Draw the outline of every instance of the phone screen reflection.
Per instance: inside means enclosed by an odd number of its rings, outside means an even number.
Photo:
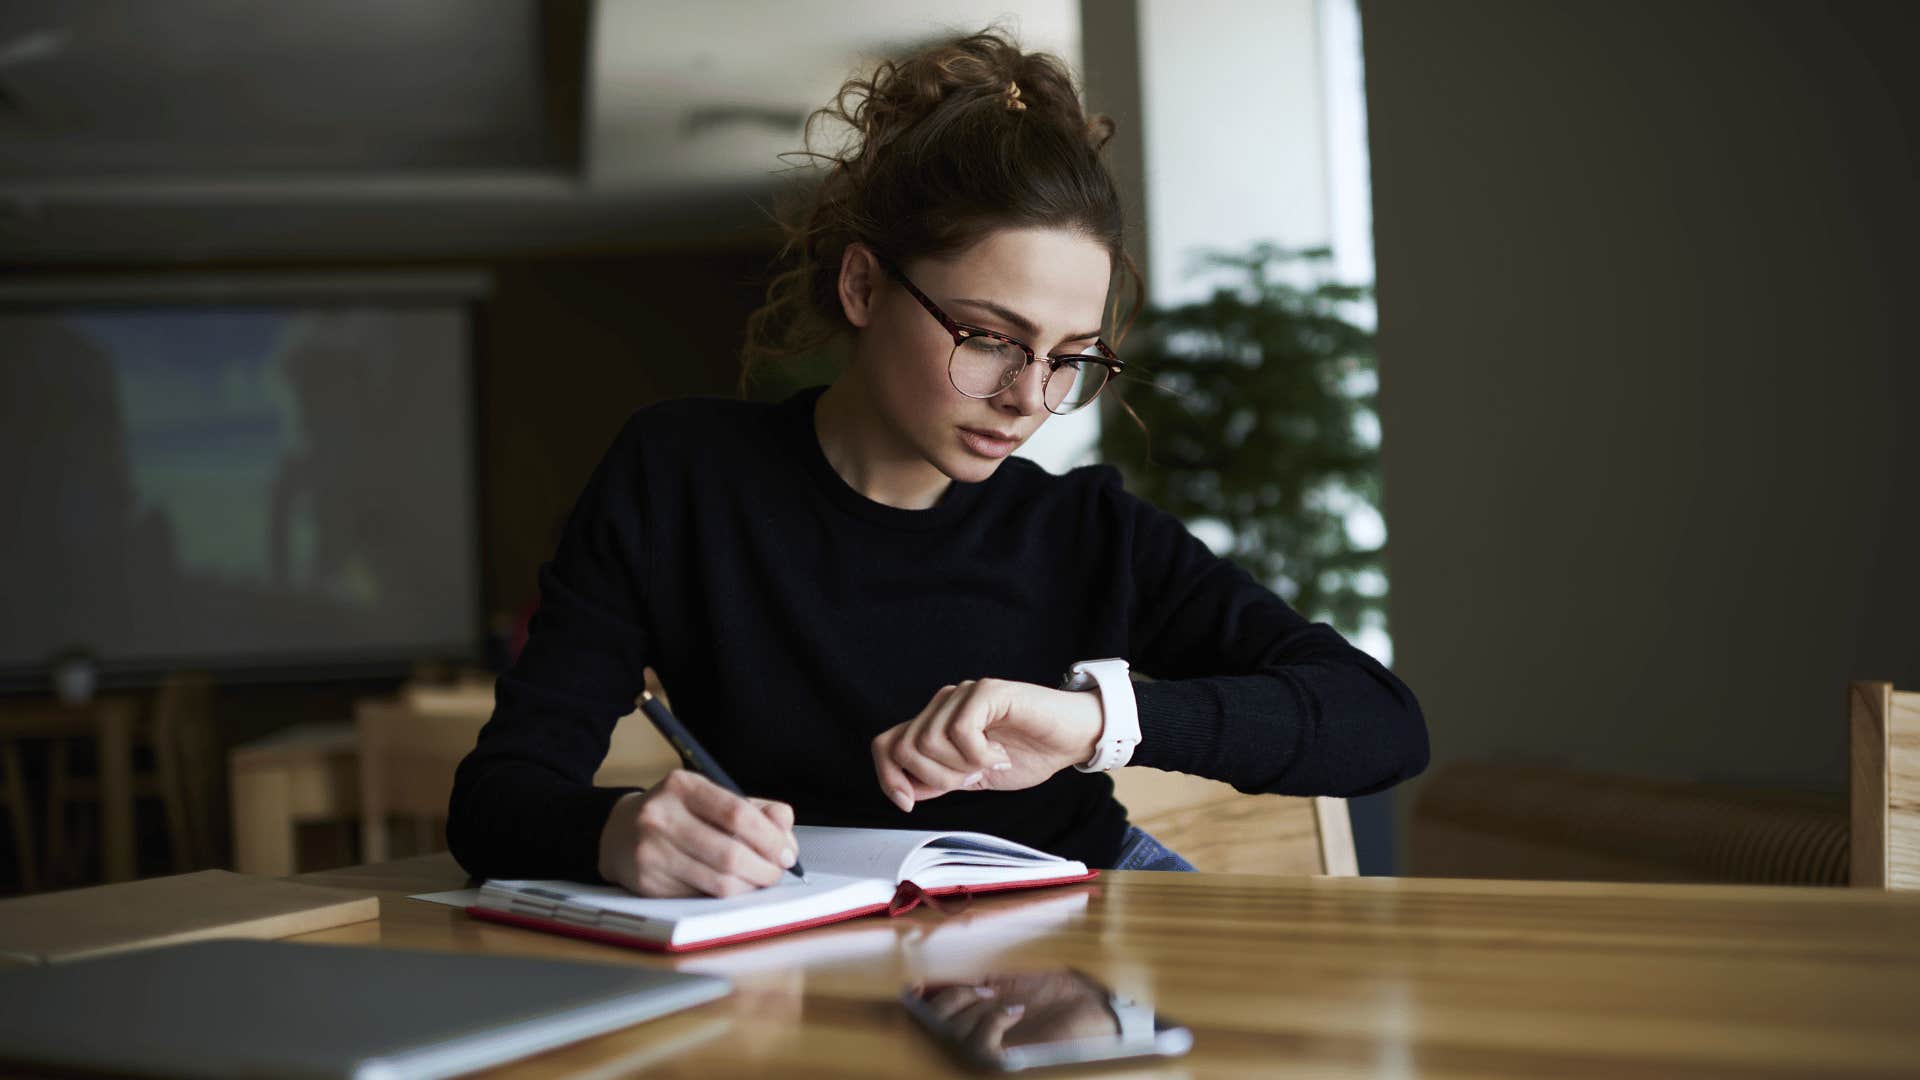
[[[910,987],[903,997],[916,1016],[965,1058],[1004,1069],[1184,1051],[1185,1046],[1162,1045],[1162,1036],[1177,1030],[1184,1040],[1186,1031],[1157,1022],[1151,1006],[1116,994],[1083,973],[1069,969],[985,976],[974,980],[928,983]]]

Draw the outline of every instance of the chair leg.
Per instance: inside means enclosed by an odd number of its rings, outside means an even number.
[[[18,744],[9,742],[0,745],[0,768],[4,768],[4,779],[7,790],[8,809],[11,822],[22,890],[26,892],[36,891],[38,887],[37,861],[34,850],[32,821],[29,814],[28,797]]]
[[[177,748],[174,744],[173,731],[162,728],[155,731],[152,749],[154,753],[157,785],[163,806],[173,872],[183,873],[193,869],[190,830]]]
[[[204,673],[185,672],[169,675],[153,698],[151,731],[156,757],[156,773],[168,823],[170,851],[176,873],[213,864],[210,787],[214,781],[214,756],[211,744],[211,681]]]
[[[47,849],[46,861],[49,883],[57,885],[64,878],[68,860],[67,845],[68,788],[70,776],[70,743],[63,739],[54,739],[49,748],[47,791]]]
[[[218,860],[213,832],[214,807],[219,804],[216,788],[221,780],[214,764],[219,760],[213,745],[212,725],[203,708],[197,722],[182,726],[180,746],[180,770],[189,826],[190,847],[194,867],[217,866]]]
[[[437,850],[440,830],[435,819],[426,815],[412,819],[414,855],[431,853]]]
[[[360,837],[359,823],[350,819],[344,819],[334,823],[331,831],[335,839],[338,862],[334,865],[347,866],[363,861],[358,855],[358,844]]]

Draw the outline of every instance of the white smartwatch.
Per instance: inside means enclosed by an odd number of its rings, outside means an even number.
[[[1103,729],[1094,753],[1088,762],[1074,766],[1080,772],[1105,772],[1127,765],[1141,738],[1137,708],[1127,660],[1116,658],[1074,662],[1062,683],[1062,689],[1077,691],[1097,688],[1102,700]]]

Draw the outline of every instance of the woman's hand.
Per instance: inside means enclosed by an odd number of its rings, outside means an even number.
[[[1011,680],[980,679],[943,687],[917,716],[874,737],[870,746],[881,789],[905,812],[917,802],[960,789],[1016,790],[1032,787],[1066,767],[1088,761],[1104,728],[1101,700],[1097,693],[1063,691]]]
[[[793,809],[785,803],[737,796],[697,773],[675,768],[650,790],[626,794],[615,803],[600,836],[598,866],[601,876],[640,895],[654,897],[731,896],[776,883],[797,858]]]

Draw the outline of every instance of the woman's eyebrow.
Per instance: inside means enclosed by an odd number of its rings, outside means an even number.
[[[970,306],[986,312],[1002,320],[1013,327],[1026,337],[1030,338],[1038,335],[1038,327],[1030,320],[994,301],[968,298],[961,298],[948,301],[952,304]],[[1076,341],[1097,339],[1100,335],[1100,330],[1096,329],[1092,331],[1063,336],[1063,341]]]

